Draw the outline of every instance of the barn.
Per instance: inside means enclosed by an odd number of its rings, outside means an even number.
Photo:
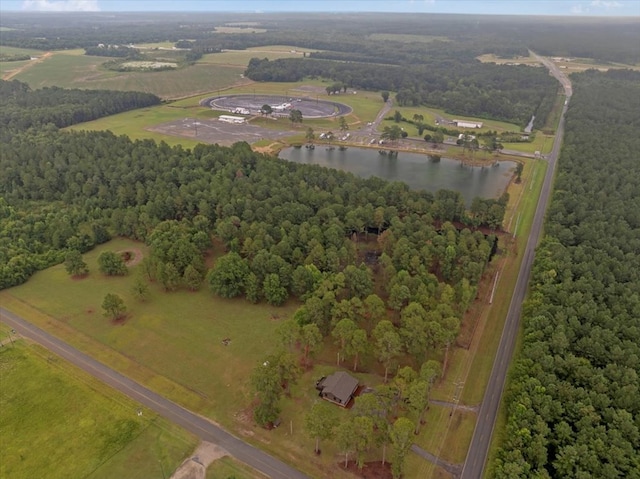
[[[483,124],[482,122],[475,122],[463,120],[453,120],[454,125],[461,128],[475,128],[477,129],[482,128]]]

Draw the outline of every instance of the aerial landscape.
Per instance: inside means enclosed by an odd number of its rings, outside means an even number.
[[[231,1],[6,0],[0,10],[0,478],[349,479],[640,478],[640,3],[635,1],[363,1],[289,2]]]

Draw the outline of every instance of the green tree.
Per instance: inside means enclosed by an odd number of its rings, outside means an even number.
[[[309,143],[313,143],[315,136],[314,130],[310,127],[308,127],[306,131],[305,138]]]
[[[386,103],[389,99],[389,95],[390,95],[388,91],[383,91],[381,92],[381,96],[383,100],[383,102],[385,102]]]
[[[276,420],[281,411],[279,403],[283,391],[277,365],[268,359],[256,366],[251,377],[251,383],[254,391],[258,397],[259,403],[254,412],[254,418],[259,425],[264,427]]]
[[[414,428],[413,424],[408,418],[400,417],[395,421],[390,430],[390,437],[393,448],[392,463],[392,472],[394,479],[398,479],[403,475],[405,458],[410,449],[413,442],[413,432]]]
[[[376,358],[384,365],[385,369],[384,382],[387,383],[388,371],[402,352],[402,341],[396,329],[390,321],[386,320],[381,320],[376,326],[373,331],[373,336],[375,340],[375,350]]]
[[[100,272],[107,275],[112,276],[121,276],[126,275],[128,271],[124,261],[121,256],[111,251],[104,251],[98,258],[98,264]]]
[[[353,320],[347,318],[343,318],[337,322],[331,333],[334,338],[340,347],[338,358],[342,355],[343,359],[346,354],[347,345],[351,338],[353,334],[357,329],[357,327]]]
[[[78,277],[86,275],[89,271],[87,265],[83,260],[80,251],[76,250],[70,250],[65,256],[65,260],[64,265],[67,272],[70,276],[74,276]]]
[[[226,298],[232,298],[241,294],[244,287],[244,281],[249,272],[249,267],[244,259],[237,253],[231,252],[218,259],[214,267],[209,271],[208,280],[211,291],[220,296]]]
[[[123,300],[117,294],[109,293],[105,295],[102,305],[102,307],[105,316],[113,320],[117,320],[122,318],[126,312],[126,307]]]
[[[396,109],[393,115],[393,120],[397,123],[401,122],[403,118],[403,117],[400,111]]]
[[[161,284],[166,291],[175,291],[179,287],[181,280],[178,270],[173,263],[169,262],[170,263],[160,263],[158,271],[158,279]]]
[[[265,278],[263,285],[263,290],[264,296],[268,303],[272,305],[278,306],[284,303],[288,297],[288,293],[285,287],[282,286],[280,276],[274,273],[270,273]]]
[[[368,341],[366,331],[362,329],[356,329],[350,337],[347,343],[346,348],[346,353],[354,358],[354,363],[353,370],[357,371],[358,362],[359,356],[367,351],[368,347]]]
[[[202,276],[200,272],[192,265],[188,265],[184,273],[183,277],[183,281],[187,288],[192,291],[196,291],[200,288],[202,281]]]
[[[415,435],[419,434],[421,424],[422,424],[424,412],[427,410],[429,403],[429,393],[430,385],[426,380],[417,379],[410,384],[407,396],[407,402],[409,410],[415,421]]]
[[[245,278],[244,283],[245,295],[248,300],[253,303],[256,303],[260,301],[262,289],[260,283],[255,273],[249,272]]]
[[[273,111],[272,107],[268,104],[264,104],[261,108],[260,111],[261,115],[267,116],[271,115]]]
[[[349,129],[349,126],[344,116],[341,116],[338,121],[339,125],[339,128],[343,133]]]
[[[150,291],[148,286],[146,282],[142,276],[138,276],[135,281],[132,287],[131,291],[133,296],[140,301],[144,301],[149,298]]]
[[[305,416],[305,428],[310,437],[316,440],[315,445],[315,453],[319,455],[320,451],[319,446],[320,440],[329,440],[333,438],[338,424],[338,417],[334,414],[333,407],[325,401],[316,401]]]
[[[303,122],[303,116],[301,111],[297,109],[294,109],[290,111],[289,116],[289,120],[290,120],[292,124],[301,123]]]
[[[305,364],[309,364],[309,358],[313,357],[321,345],[323,338],[321,333],[317,325],[313,323],[304,325],[301,329],[300,341],[303,351],[303,360]]]

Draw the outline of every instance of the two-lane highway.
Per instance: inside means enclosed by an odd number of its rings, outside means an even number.
[[[0,320],[13,328],[23,336],[34,341],[95,377],[137,401],[202,439],[219,445],[234,457],[270,477],[280,479],[307,479],[307,476],[268,454],[242,441],[206,419],[187,410],[90,357],[3,308],[0,308]]]
[[[460,479],[478,479],[482,478],[484,468],[506,379],[508,369],[514,349],[519,327],[521,307],[525,296],[535,254],[535,250],[541,236],[544,218],[551,192],[556,165],[564,133],[564,123],[568,100],[563,107],[552,151],[548,157],[549,163],[541,191],[519,273],[507,315],[505,324],[496,356],[483,401],[478,416],[477,422]],[[570,80],[549,60],[533,53],[550,71],[564,87],[566,97],[569,99],[572,93]]]

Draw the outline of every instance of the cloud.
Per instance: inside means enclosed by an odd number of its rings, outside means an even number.
[[[605,9],[616,8],[620,7],[623,5],[619,2],[614,0],[613,1],[605,0],[594,0],[591,2],[591,6],[598,7],[604,7]]]
[[[100,11],[98,0],[24,0],[22,4],[22,9],[29,11],[44,11],[59,12],[82,11],[86,12],[91,11]]]

